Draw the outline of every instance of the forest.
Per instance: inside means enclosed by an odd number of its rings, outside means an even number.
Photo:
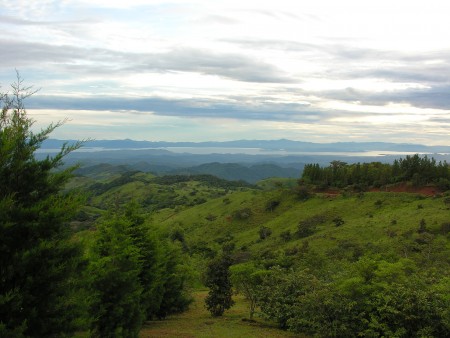
[[[393,164],[377,162],[367,163],[358,163],[349,165],[342,161],[332,161],[328,167],[322,167],[318,164],[306,164],[301,178],[306,182],[317,185],[322,188],[333,187],[341,188],[352,186],[356,189],[364,190],[370,187],[379,187],[402,182],[408,182],[417,187],[432,184],[438,186],[441,190],[445,191],[450,189],[450,171],[447,161],[436,163],[436,159],[416,154],[412,156],[408,155],[404,158],[394,160]]]
[[[246,312],[241,313],[234,336],[260,336],[261,332],[276,330],[275,336],[289,336],[290,332],[301,337],[450,337],[450,172],[448,164],[418,154],[398,159],[391,164],[331,162],[327,168],[314,164],[306,165],[299,180],[272,178],[253,185],[243,182],[231,182],[204,175],[157,176],[137,171],[89,173],[89,167],[76,176],[77,166],[62,166],[65,156],[82,146],[83,141],[64,145],[58,154],[41,159],[34,158],[35,151],[61,123],[57,122],[38,132],[33,131],[34,120],[27,115],[23,102],[33,93],[18,79],[11,94],[3,95],[0,122],[0,337],[129,337],[152,336],[152,327],[166,318],[172,318],[175,331],[179,313],[192,311],[199,292],[207,293],[201,305],[210,314],[208,335],[233,308],[241,298]],[[408,192],[387,192],[380,188],[400,183],[416,188],[433,185],[437,192],[431,195]],[[191,332],[191,336],[209,336],[199,332]],[[338,189],[336,194],[328,193],[329,188]]]

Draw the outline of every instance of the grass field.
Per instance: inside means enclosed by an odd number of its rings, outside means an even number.
[[[280,330],[270,324],[259,318],[252,322],[244,320],[248,317],[248,309],[244,297],[237,295],[232,298],[237,302],[230,310],[226,311],[222,317],[213,318],[204,306],[204,299],[207,295],[207,291],[198,291],[194,293],[195,300],[187,312],[169,317],[164,321],[152,321],[146,323],[140,333],[140,338],[234,338],[264,338],[287,337],[304,337]]]

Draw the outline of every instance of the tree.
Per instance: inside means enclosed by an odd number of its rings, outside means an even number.
[[[180,251],[175,247],[171,247],[168,242],[165,249],[164,266],[163,275],[161,276],[162,290],[161,296],[162,298],[159,308],[155,315],[159,319],[164,319],[168,314],[180,313],[186,310],[193,301],[192,297],[187,292],[186,286],[189,279],[189,273],[184,265],[181,264],[182,260]]]
[[[97,239],[92,249],[89,284],[92,298],[90,309],[92,335],[98,337],[137,337],[144,320],[158,318],[162,319],[169,314],[184,311],[192,301],[186,293],[187,272],[182,270],[180,253],[167,243],[161,242],[152,227],[145,222],[145,218],[139,213],[136,204],[130,203],[122,210],[116,210],[106,215],[102,222],[98,224]]]
[[[90,266],[90,289],[92,300],[90,305],[91,325],[91,334],[95,337],[137,337],[145,316],[145,310],[142,304],[142,297],[144,289],[140,283],[143,261],[138,247],[134,245],[133,240],[128,234],[130,222],[122,217],[113,217],[98,226],[98,236]]]
[[[224,255],[212,261],[208,264],[205,279],[205,285],[210,289],[205,301],[206,308],[211,312],[212,316],[222,316],[224,311],[230,308],[235,303],[232,299],[232,287],[230,279],[230,273],[229,268],[231,264],[230,256]]]
[[[35,121],[28,116],[24,107],[24,100],[34,93],[30,87],[24,87],[22,79],[17,74],[17,82],[12,84],[12,93],[1,95],[2,108],[0,118],[0,319],[0,336],[19,337],[23,335],[39,337],[60,336],[75,331],[74,323],[79,314],[73,296],[77,286],[77,276],[82,266],[80,246],[74,241],[70,241],[71,233],[68,221],[77,210],[81,202],[79,197],[69,194],[61,194],[60,190],[70,177],[73,167],[63,170],[56,170],[61,167],[63,158],[72,151],[81,146],[80,141],[69,147],[66,143],[54,157],[49,156],[40,160],[35,157],[35,152],[48,137],[62,122],[52,124],[38,132],[31,130]]]
[[[262,276],[264,271],[258,269],[251,263],[241,263],[231,267],[231,279],[233,284],[238,292],[242,293],[249,302],[249,317],[251,321],[256,309],[258,298],[258,287],[262,282]]]

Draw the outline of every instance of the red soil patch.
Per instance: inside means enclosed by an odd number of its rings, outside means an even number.
[[[383,188],[374,188],[369,190],[372,191],[394,192],[398,192],[413,193],[429,196],[433,196],[441,192],[439,190],[437,187],[433,186],[413,187],[405,183],[396,184],[396,185],[381,187]]]

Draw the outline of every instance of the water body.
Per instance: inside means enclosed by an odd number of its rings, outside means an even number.
[[[328,151],[321,152],[315,151],[297,151],[281,149],[248,148],[212,147],[172,147],[150,148],[114,148],[92,147],[82,147],[74,152],[87,152],[89,153],[103,151],[132,151],[155,150],[163,150],[178,154],[193,154],[197,155],[218,154],[233,154],[256,155],[277,155],[282,156],[297,155],[338,156],[371,157],[377,157],[394,155],[413,155],[418,152],[396,151],[388,151],[384,150],[380,151],[373,150],[369,151],[356,152],[334,151],[336,152]],[[55,153],[60,151],[60,149],[38,149],[36,153]],[[425,155],[431,153],[420,153]],[[449,155],[447,154],[438,154],[441,155]]]

